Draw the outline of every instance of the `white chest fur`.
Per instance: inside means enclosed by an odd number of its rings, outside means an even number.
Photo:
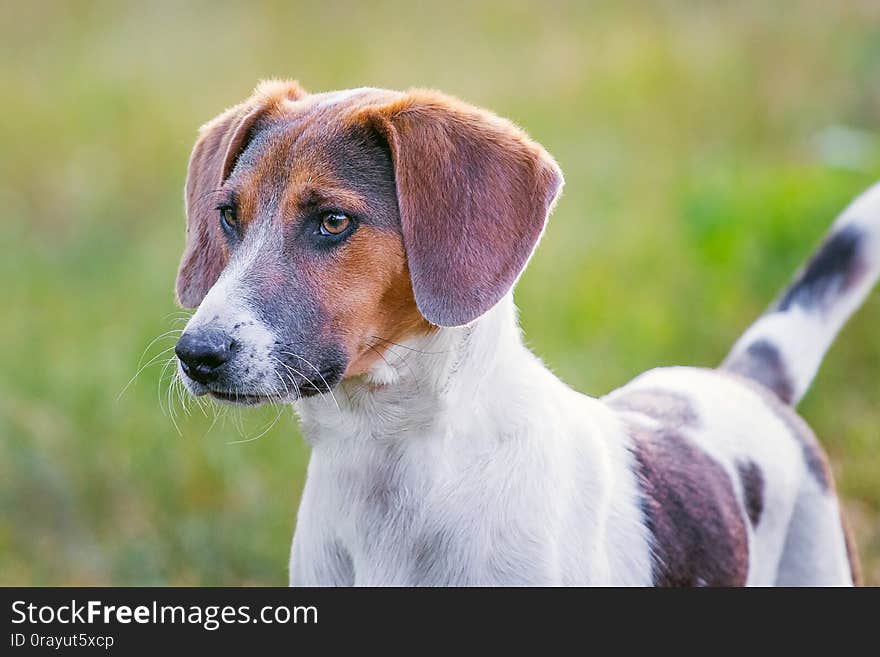
[[[291,581],[295,584],[426,584],[554,584],[604,582],[648,584],[651,580],[647,532],[643,525],[630,454],[616,419],[598,402],[574,392],[559,381],[521,344],[510,297],[466,329],[444,329],[419,343],[391,350],[376,379],[344,384],[336,394],[338,404],[327,398],[305,400],[299,405],[305,433],[313,448],[291,556]]]

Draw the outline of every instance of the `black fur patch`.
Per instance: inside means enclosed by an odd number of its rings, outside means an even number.
[[[780,402],[776,396],[770,394],[764,386],[759,385],[751,378],[740,376],[733,373],[734,378],[757,393],[784,424],[801,447],[805,465],[814,479],[818,483],[822,490],[827,491],[833,489],[833,480],[827,458],[813,431],[805,421],[789,406]]]
[[[725,369],[757,381],[773,392],[786,404],[791,404],[794,399],[794,387],[787,373],[786,368],[778,348],[768,340],[760,339],[749,345],[746,351],[724,365]]]
[[[631,427],[630,431],[642,489],[645,520],[652,537],[654,584],[658,586],[741,586],[745,584],[748,570],[748,546],[747,531],[731,481],[723,467],[675,430],[654,430],[641,427]]]
[[[758,525],[764,506],[764,480],[762,472],[758,466],[752,460],[737,462],[737,469],[740,479],[742,487],[745,507],[751,523],[754,528]]]
[[[865,270],[865,264],[860,255],[860,247],[863,241],[863,232],[855,226],[849,226],[829,237],[789,289],[785,293],[777,305],[778,311],[784,311],[795,305],[806,308],[825,307],[835,294],[839,294],[855,283]]]
[[[812,429],[795,413],[792,412],[781,417],[800,444],[807,469],[824,492],[831,490],[833,486],[830,468],[827,458]]]

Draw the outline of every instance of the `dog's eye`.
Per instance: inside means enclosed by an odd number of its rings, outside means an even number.
[[[352,224],[352,219],[345,214],[334,212],[324,214],[319,228],[322,235],[331,236],[338,236],[345,232]]]
[[[218,208],[220,215],[220,222],[223,229],[228,233],[234,233],[237,229],[237,219],[234,208],[230,206],[226,206]]]

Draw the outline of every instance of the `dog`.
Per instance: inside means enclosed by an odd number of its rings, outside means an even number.
[[[620,585],[649,586],[852,585],[858,581],[857,567],[826,458],[810,427],[792,410],[805,393],[834,337],[880,276],[880,184],[868,190],[841,214],[824,243],[783,295],[742,337],[718,368],[672,367],[650,370],[602,399],[586,397],[563,384],[523,344],[511,292],[537,244],[564,182],[559,167],[545,150],[505,119],[432,90],[399,92],[368,88],[311,95],[291,80],[261,83],[251,97],[203,126],[190,159],[186,185],[186,243],[175,286],[180,305],[196,309],[177,344],[178,373],[191,394],[233,403],[291,402],[312,450],[291,551],[290,582],[294,585]]]

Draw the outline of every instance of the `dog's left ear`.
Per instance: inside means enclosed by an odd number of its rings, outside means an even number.
[[[177,298],[181,306],[189,308],[197,307],[218,278],[226,263],[227,258],[226,245],[217,218],[216,202],[212,195],[230,176],[239,157],[253,139],[260,119],[273,112],[283,112],[285,102],[296,100],[307,94],[295,81],[268,80],[261,83],[248,100],[227,110],[202,127],[189,161],[185,191],[187,225],[186,230],[186,244],[179,268],[176,286]]]
[[[386,106],[365,108],[358,118],[371,124],[387,141],[393,161],[404,243],[417,307],[428,321],[438,326],[459,326],[472,321],[490,309],[511,289],[537,244],[552,205],[563,184],[562,172],[549,154],[509,121],[436,92],[413,92]]]

